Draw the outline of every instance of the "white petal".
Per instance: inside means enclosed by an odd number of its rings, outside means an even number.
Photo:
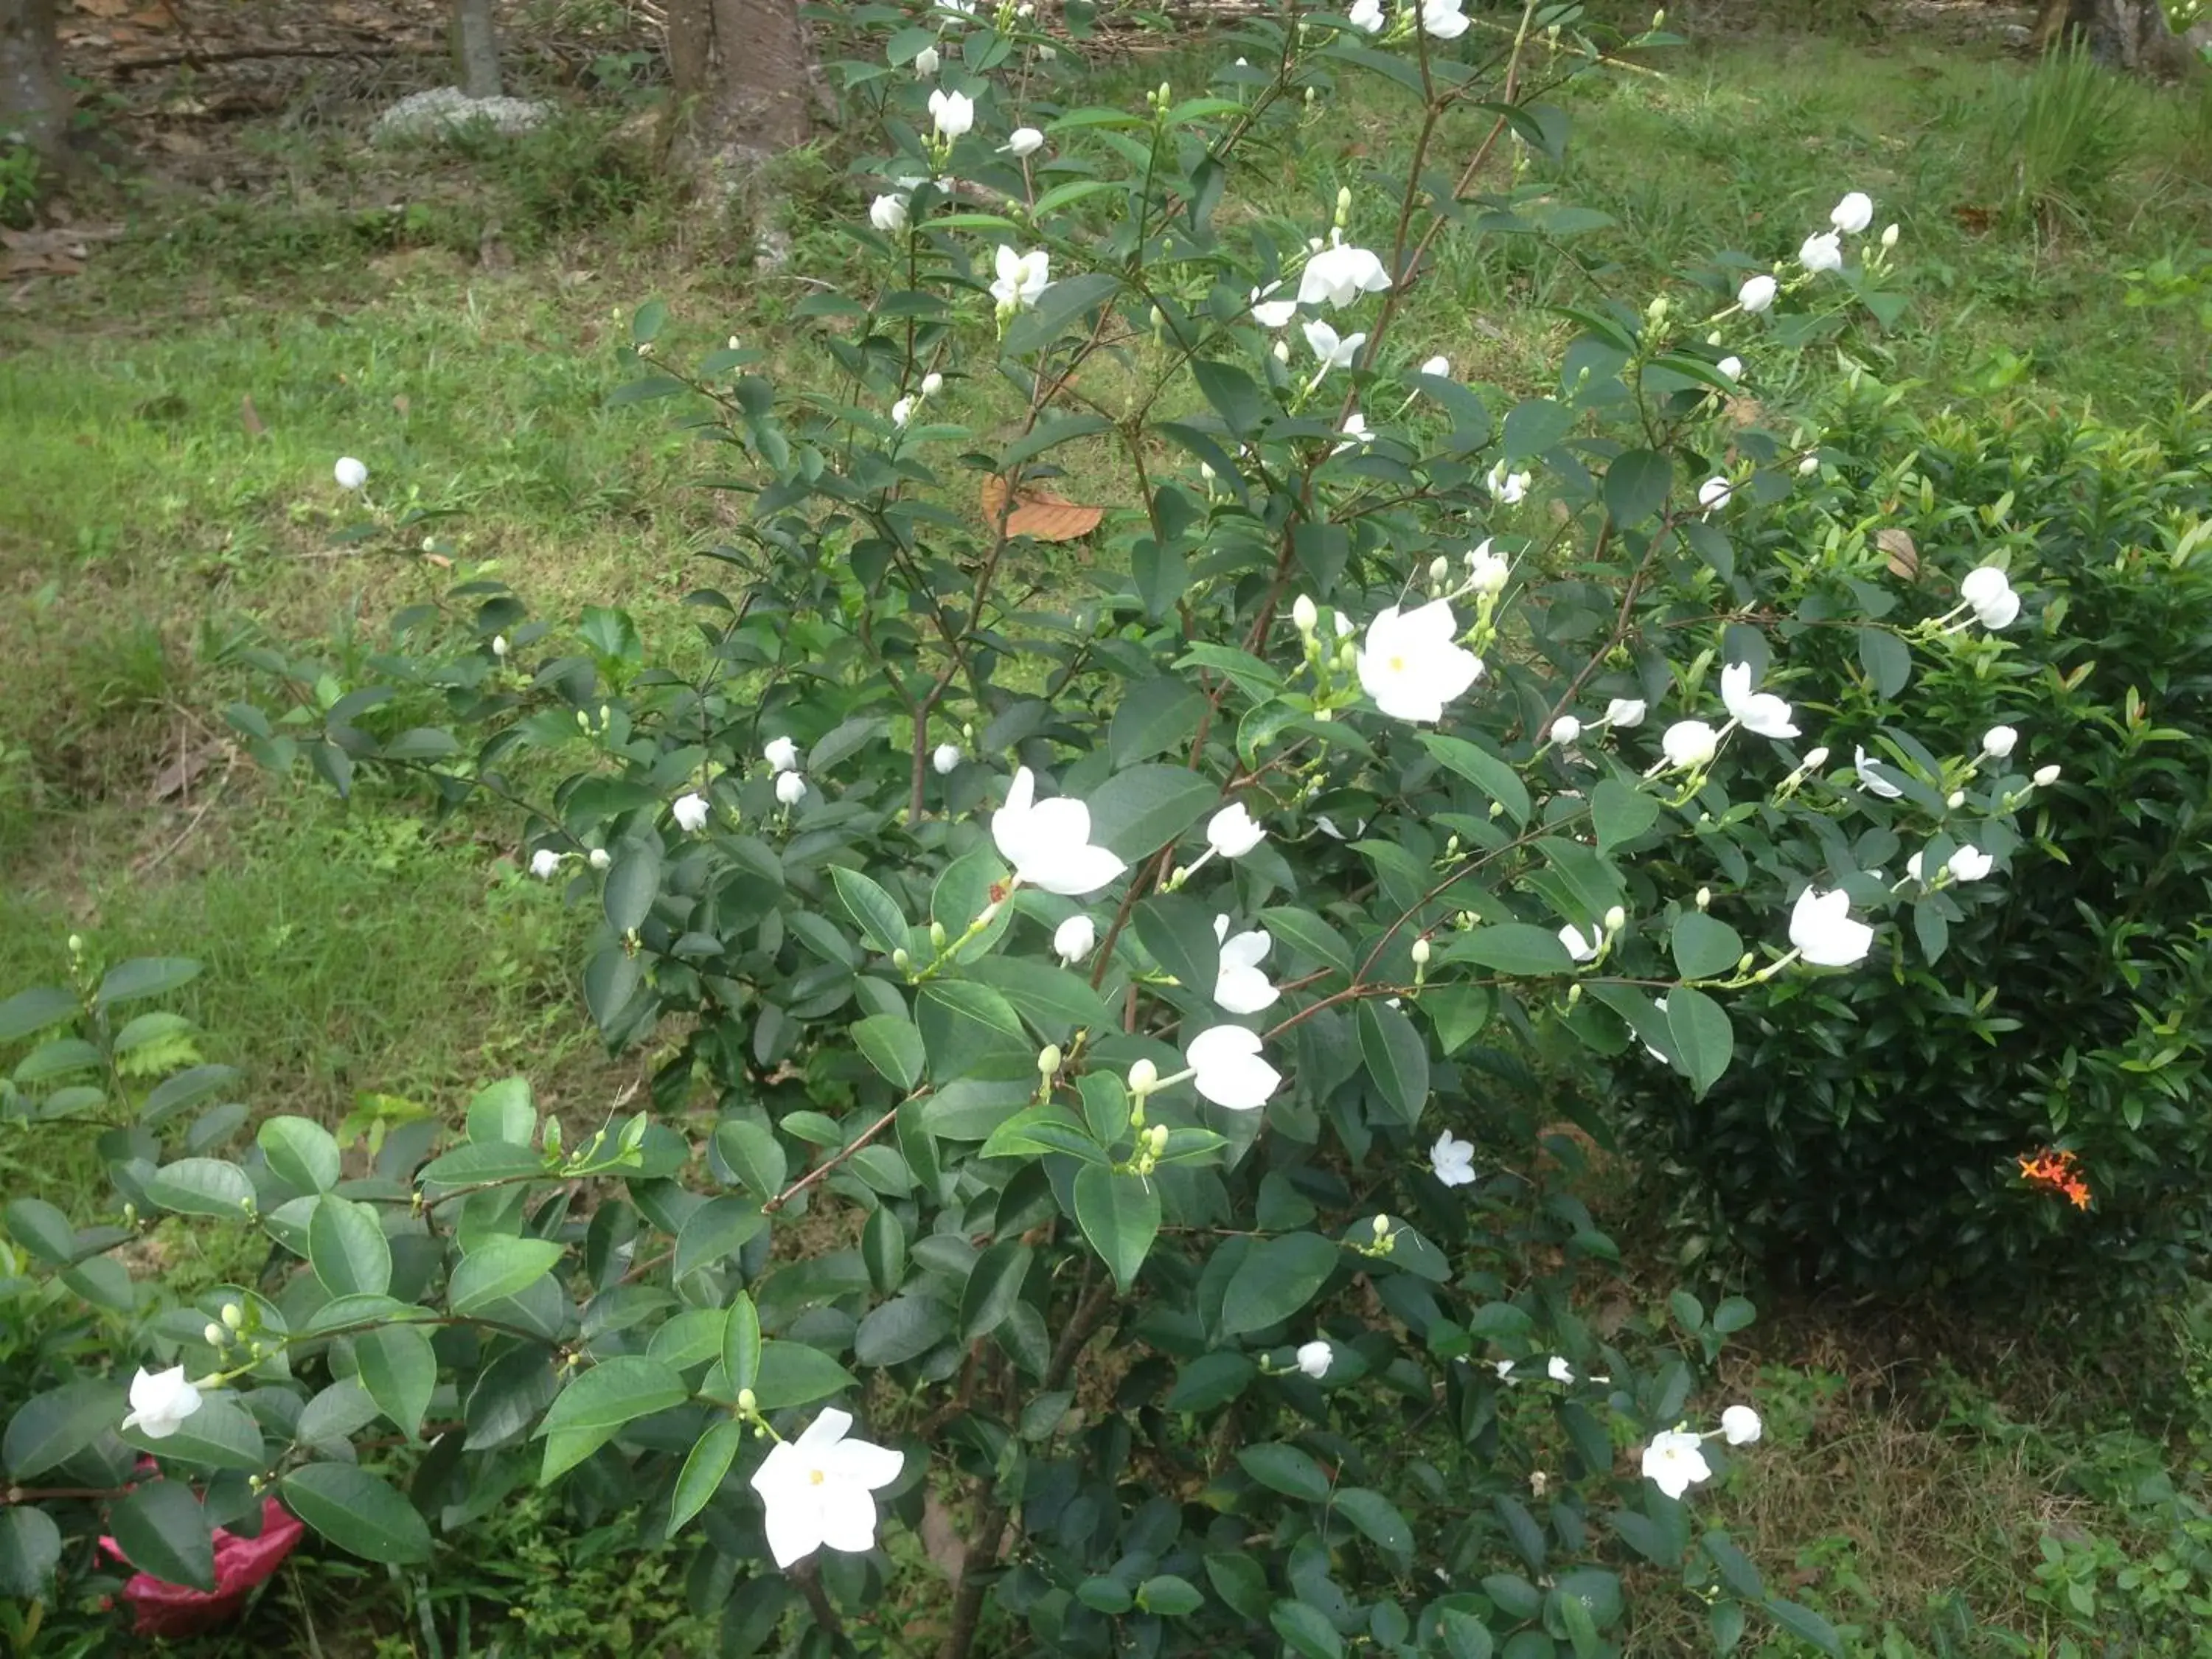
[[[896,1480],[903,1467],[904,1455],[901,1450],[880,1446],[864,1440],[848,1439],[831,1449],[823,1465],[833,1479],[851,1481],[870,1491],[889,1485]]]
[[[773,1558],[778,1568],[787,1568],[817,1551],[824,1541],[822,1505],[795,1489],[784,1497],[768,1500],[765,1504],[764,1528]]]

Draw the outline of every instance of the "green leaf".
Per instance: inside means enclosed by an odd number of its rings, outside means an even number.
[[[1629,450],[1616,457],[1606,472],[1603,494],[1607,512],[1620,527],[1632,527],[1655,515],[1663,505],[1673,483],[1672,461],[1666,453],[1648,450]]]
[[[1734,928],[1703,913],[1692,910],[1679,915],[1671,933],[1671,951],[1679,972],[1686,979],[1710,979],[1733,970],[1743,954],[1742,941]]]
[[[1247,1354],[1231,1349],[1203,1354],[1182,1365],[1165,1404],[1170,1410],[1206,1412],[1239,1396],[1258,1374],[1256,1364]]]
[[[1288,1650],[1307,1659],[1343,1659],[1344,1649],[1341,1638],[1322,1610],[1300,1601],[1278,1600],[1269,1610],[1269,1624],[1284,1640]]]
[[[1261,910],[1259,920],[1273,937],[1290,949],[1338,971],[1349,974],[1353,967],[1350,947],[1337,929],[1310,910],[1291,907],[1273,907]]]
[[[860,1052],[876,1071],[899,1089],[910,1091],[921,1081],[927,1060],[922,1036],[909,1019],[897,1014],[871,1015],[854,1023],[849,1030]]]
[[[513,1076],[497,1081],[479,1091],[467,1108],[465,1124],[468,1140],[479,1144],[498,1144],[526,1148],[532,1145],[538,1126],[531,1085],[526,1078]]]
[[[938,980],[923,984],[917,1000],[917,1021],[927,1053],[931,1074],[942,1085],[968,1076],[987,1054],[1011,1049],[1028,1050],[1029,1043],[1018,1013],[1000,994],[978,983]]]
[[[392,1274],[390,1246],[374,1209],[326,1192],[317,1200],[308,1227],[308,1259],[317,1279],[333,1297],[357,1294],[381,1295],[388,1290]]]
[[[1600,853],[1609,855],[1622,845],[1644,834],[1657,822],[1661,809],[1658,802],[1650,794],[1621,780],[1608,778],[1599,782],[1592,793],[1592,811]]]
[[[858,1380],[830,1355],[807,1344],[795,1341],[769,1340],[761,1345],[757,1378],[753,1384],[759,1410],[768,1412],[810,1404],[858,1386]]]
[[[178,1213],[235,1220],[245,1218],[256,1195],[252,1182],[241,1169],[228,1161],[204,1158],[189,1158],[162,1166],[147,1183],[147,1196],[161,1207]]]
[[[1525,784],[1509,763],[1474,744],[1438,733],[1420,732],[1419,741],[1438,763],[1475,785],[1487,798],[1496,802],[1516,825],[1526,824],[1533,805]]]
[[[306,1465],[283,1476],[278,1490],[287,1506],[302,1521],[334,1545],[367,1559],[392,1566],[428,1561],[432,1553],[431,1534],[421,1514],[387,1483],[354,1465],[323,1461]]]
[[[642,836],[621,842],[604,881],[603,906],[606,920],[617,936],[628,935],[641,927],[659,894],[662,871],[662,850],[657,837]]]
[[[1418,1121],[1430,1091],[1430,1065],[1426,1042],[1407,1016],[1373,997],[1358,1003],[1357,1024],[1362,1057],[1380,1093],[1408,1128]]]
[[[1769,1596],[1763,1605],[1766,1612],[1783,1627],[1835,1659],[1843,1659],[1845,1650],[1837,1630],[1824,1617],[1808,1608],[1778,1596]]]
[[[705,1506],[723,1483],[744,1442],[748,1425],[734,1418],[721,1418],[711,1424],[695,1443],[678,1474],[672,1497],[666,1534],[672,1537]]]
[[[1283,1443],[1262,1443],[1238,1449],[1237,1458],[1246,1474],[1259,1484],[1287,1496],[1313,1503],[1327,1502],[1331,1492],[1330,1481],[1316,1462],[1302,1449]]]
[[[768,1226],[768,1218],[752,1199],[733,1195],[714,1198],[696,1207],[684,1222],[677,1239],[672,1278],[678,1280],[703,1267],[714,1266],[734,1255]]]
[[[1126,1294],[1131,1287],[1151,1248],[1162,1218],[1159,1194],[1151,1183],[1135,1176],[1118,1175],[1105,1166],[1091,1164],[1077,1171],[1073,1189],[1077,1219],[1084,1234],[1113,1274],[1118,1287]]]
[[[1093,793],[1088,804],[1092,823],[1091,839],[1133,865],[1179,836],[1206,812],[1221,803],[1218,787],[1183,768],[1149,763],[1121,769]]]
[[[1525,401],[1507,414],[1501,435],[1500,459],[1511,462],[1532,457],[1559,445],[1572,429],[1575,419],[1574,410],[1548,398]]]
[[[1250,1332],[1283,1323],[1307,1306],[1334,1272],[1340,1257],[1336,1243],[1311,1231],[1299,1231],[1266,1240],[1249,1251],[1229,1282],[1222,1306],[1222,1329],[1230,1335]]]
[[[53,1205],[39,1199],[20,1198],[9,1201],[0,1213],[10,1236],[39,1259],[56,1267],[68,1264],[76,1253],[76,1231],[64,1213]]]
[[[93,1001],[95,1007],[104,1009],[131,1000],[166,994],[193,981],[202,970],[198,962],[179,957],[136,958],[121,963],[105,975]]]
[[[990,957],[975,963],[969,970],[970,976],[996,989],[1027,1023],[1049,1037],[1056,1037],[1075,1029],[1102,1030],[1111,1021],[1111,1015],[1100,994],[1081,976],[1065,969],[1027,958]]]
[[[1033,1261],[1033,1251],[1018,1239],[1006,1239],[993,1244],[978,1258],[967,1279],[960,1304],[959,1333],[961,1341],[970,1344],[991,1334],[1005,1321],[1018,1301]]]
[[[1072,322],[1084,313],[1111,301],[1120,289],[1122,279],[1112,272],[1094,271],[1054,281],[1045,289],[1032,308],[1018,315],[1008,325],[1000,348],[1005,354],[1019,356],[1051,344]]]
[[[763,1358],[763,1340],[757,1311],[750,1294],[739,1290],[728,1307],[724,1329],[722,1362],[733,1395],[757,1385]]]
[[[918,1358],[954,1334],[953,1312],[943,1304],[917,1294],[896,1297],[876,1306],[862,1319],[854,1335],[854,1358],[857,1364],[872,1368],[890,1367]]]
[[[414,1325],[386,1325],[355,1337],[354,1350],[362,1384],[387,1418],[411,1441],[419,1438],[421,1424],[435,1389],[438,1365],[428,1334]]]
[[[1701,992],[1684,987],[1668,993],[1666,1012],[1673,1055],[1691,1081],[1693,1090],[1701,1096],[1726,1070],[1733,1053],[1733,1031],[1727,1014],[1715,1000]]]
[[[1218,977],[1219,947],[1207,908],[1191,897],[1182,894],[1164,894],[1144,900],[1134,908],[1132,921],[1139,940],[1162,968],[1197,996],[1211,1004]]]
[[[87,1379],[68,1383],[31,1397],[15,1411],[0,1441],[0,1455],[11,1477],[24,1481],[68,1460],[94,1443],[102,1431],[118,1424],[128,1409],[125,1385],[119,1381]]]
[[[770,1129],[749,1119],[732,1117],[718,1125],[714,1135],[715,1150],[744,1186],[763,1204],[781,1192],[788,1175],[787,1158],[782,1146]]]
[[[1574,963],[1562,941],[1551,931],[1528,924],[1504,923],[1475,928],[1448,943],[1450,955],[1510,975],[1543,975],[1572,972]]]
[[[341,1153],[336,1139],[322,1126],[303,1117],[283,1116],[265,1120],[257,1133],[256,1139],[274,1173],[287,1184],[307,1192],[322,1193],[337,1184],[341,1174]]]
[[[1114,714],[1109,730],[1109,749],[1116,769],[1153,758],[1178,743],[1188,744],[1200,726],[1207,701],[1183,678],[1162,675],[1132,684]]]
[[[229,1066],[211,1064],[191,1067],[167,1079],[149,1093],[140,1109],[140,1121],[150,1127],[216,1093],[233,1083],[240,1075],[236,1069]]]
[[[0,1599],[43,1600],[62,1554],[63,1540],[58,1526],[40,1510],[27,1503],[0,1507]]]
[[[140,1486],[110,1510],[109,1528],[131,1567],[162,1581],[212,1593],[216,1587],[212,1529],[202,1505],[186,1482],[161,1479]]]
[[[878,951],[886,956],[906,947],[908,930],[902,910],[890,894],[869,877],[842,866],[831,866],[830,874],[841,901]]]
[[[1196,1612],[1203,1606],[1204,1594],[1187,1580],[1173,1575],[1158,1575],[1143,1581],[1136,1590],[1136,1605],[1146,1613],[1165,1617],[1182,1617]]]
[[[1413,1540],[1410,1527],[1401,1512],[1381,1494],[1365,1488],[1350,1487],[1337,1491],[1334,1506],[1364,1535],[1389,1554],[1399,1557],[1410,1556]]]
[[[448,1288],[448,1305],[456,1315],[471,1315],[495,1303],[514,1297],[550,1270],[565,1255],[565,1246],[550,1240],[496,1236],[483,1239],[454,1268]]]
[[[0,1042],[9,1042],[75,1019],[80,1010],[76,994],[61,987],[34,987],[18,993],[0,1002]]]
[[[880,1296],[894,1295],[903,1282],[908,1261],[904,1226],[896,1211],[889,1206],[880,1206],[869,1215],[862,1231],[860,1250],[872,1283]]]
[[[1896,698],[1910,681],[1912,664],[1911,650],[1905,641],[1888,629],[1870,626],[1857,629],[1857,651],[1860,663],[1878,696],[1885,700]]]
[[[665,1364],[643,1356],[628,1355],[607,1358],[574,1377],[556,1399],[532,1437],[548,1440],[539,1479],[541,1486],[580,1462],[634,1420],[684,1403],[690,1395],[680,1376]]]
[[[1494,1643],[1486,1627],[1473,1614],[1459,1608],[1444,1608],[1439,1613],[1439,1626],[1449,1659],[1492,1659]]]

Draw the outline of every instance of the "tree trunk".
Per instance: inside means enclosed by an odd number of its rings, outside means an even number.
[[[795,0],[667,0],[668,54],[672,82],[689,124],[678,144],[679,156],[726,190],[737,187],[769,156],[806,141],[810,130],[811,55]]]
[[[502,95],[497,39],[492,12],[492,0],[453,0],[453,45],[460,88],[472,99],[495,98]]]
[[[55,0],[0,0],[0,137],[16,134],[50,164],[64,162],[71,99],[63,76],[57,37]]]
[[[2043,0],[2032,39],[2037,50],[2047,50],[2072,38],[2081,38],[2098,61],[2112,69],[2167,76],[2186,72],[2194,56],[2188,43],[2169,27],[2161,0]]]

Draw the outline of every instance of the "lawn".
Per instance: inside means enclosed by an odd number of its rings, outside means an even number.
[[[799,157],[782,170],[791,265],[757,275],[745,228],[684,204],[613,130],[625,111],[611,95],[533,137],[394,158],[366,151],[351,127],[268,125],[234,137],[259,182],[227,194],[131,198],[127,234],[0,313],[0,992],[56,975],[76,933],[100,956],[186,955],[206,965],[187,1002],[210,1057],[244,1067],[254,1101],[335,1121],[365,1096],[394,1096],[449,1114],[486,1079],[527,1071],[547,1103],[600,1108],[642,1073],[597,1048],[574,985],[583,922],[517,866],[520,823],[488,807],[441,818],[421,799],[365,793],[349,804],[257,769],[228,744],[222,707],[244,693],[255,646],[362,660],[401,605],[435,602],[458,579],[495,574],[554,618],[608,603],[668,631],[736,500],[695,487],[709,463],[658,407],[607,404],[635,369],[624,319],[648,297],[667,303],[672,356],[737,337],[798,369],[811,361],[794,272],[847,268],[858,256],[836,228],[866,211],[828,162]],[[1465,379],[1519,396],[1541,390],[1568,328],[1552,309],[1605,291],[1640,309],[1662,280],[1726,247],[1778,258],[1844,189],[1871,192],[1917,302],[1880,341],[1871,370],[1931,407],[2021,391],[2154,421],[2212,390],[2202,295],[2212,288],[2212,94],[2059,76],[1950,42],[1895,31],[1879,40],[1769,33],[1721,35],[1563,88],[1575,136],[1565,162],[1502,155],[1610,222],[1560,240],[1446,239],[1404,328]],[[1732,1363],[1768,1418],[1772,1455],[1713,1505],[1771,1576],[1850,1629],[1865,1655],[2121,1653],[2147,1597],[2212,1595],[2212,1530],[2185,1505],[2212,1433],[2212,1315],[2180,1308],[2120,1364],[2094,1364],[2066,1329],[1948,1334],[1820,1306],[1778,1310]],[[247,1636],[211,1639],[199,1651],[454,1652],[469,1596],[497,1602],[549,1571],[621,1582],[598,1633],[525,1596],[508,1653],[629,1651],[620,1620],[691,1641],[670,1554],[617,1571],[598,1533],[502,1527],[469,1581],[392,1588],[328,1558],[290,1571]],[[1102,69],[1099,101],[1203,78],[1220,54],[1196,48]],[[1355,224],[1385,212],[1358,177],[1326,176],[1287,157],[1279,209],[1322,222],[1340,183],[1355,191]],[[1381,97],[1321,118],[1355,125],[1385,172],[1404,142],[1403,112]],[[1607,1207],[1618,1231],[1665,1243],[1622,1171]],[[2156,284],[2128,280],[2161,261],[2203,285],[2166,306]],[[1698,1632],[1650,1626],[1635,1652],[1697,1651]],[[406,532],[344,542],[333,532],[413,512]],[[363,496],[332,482],[340,454],[368,463]],[[2051,140],[2057,100],[2093,118]],[[1473,120],[1444,134],[1448,155],[1472,149]],[[996,392],[955,387],[981,422]],[[1098,475],[1073,451],[1067,493]]]

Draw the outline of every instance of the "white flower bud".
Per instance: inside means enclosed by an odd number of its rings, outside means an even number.
[[[1817,773],[1824,768],[1829,757],[1829,750],[1825,746],[1816,746],[1805,756],[1802,769],[1808,773]]]
[[[1550,741],[1556,745],[1571,745],[1577,742],[1582,732],[1581,721],[1571,715],[1562,715],[1553,722],[1550,731]]]
[[[1801,459],[1796,469],[1801,477],[1811,476],[1817,473],[1820,468],[1820,457],[1816,452],[1808,453]]]
[[[605,848],[596,848],[590,850],[587,861],[594,871],[604,872],[611,866],[611,860],[610,853]]]
[[[225,1304],[220,1310],[220,1318],[224,1326],[234,1331],[243,1328],[243,1309],[239,1303],[233,1301]]]
[[[1697,909],[1702,913],[1709,908],[1711,896],[1710,887],[1701,885],[1695,894],[1695,905]]]
[[[1426,936],[1416,937],[1411,947],[1411,957],[1416,966],[1426,966],[1431,957],[1431,946]]]
[[[356,459],[349,456],[339,459],[334,467],[335,480],[343,489],[352,491],[363,488],[368,479],[368,473],[365,465]]]
[[[1893,222],[1886,226],[1881,236],[1881,246],[1886,250],[1892,250],[1897,246],[1899,236],[1899,227],[1898,223]]]
[[[924,397],[935,396],[942,388],[944,378],[941,373],[933,371],[924,375],[920,386],[921,395]]]
[[[1607,933],[1618,933],[1625,927],[1626,917],[1625,908],[1618,904],[1607,908],[1603,919]]]
[[[1999,725],[1991,727],[1983,735],[1982,746],[1984,753],[1994,758],[2002,759],[2008,757],[2013,751],[2017,741],[2018,732],[2011,726]]]
[[[1292,617],[1295,625],[1301,635],[1310,636],[1316,631],[1318,621],[1317,605],[1310,596],[1302,593],[1295,599],[1292,608]]]
[[[1152,1092],[1158,1085],[1158,1073],[1156,1065],[1150,1059],[1140,1059],[1131,1066],[1127,1077],[1127,1085],[1130,1091],[1140,1097]]]
[[[1286,341],[1278,337],[1273,343],[1272,349],[1275,360],[1279,363],[1288,364],[1291,355],[1289,347]]]
[[[491,650],[496,659],[503,659],[508,655],[509,645],[504,635],[496,635],[491,643]]]
[[[940,55],[933,46],[926,46],[914,58],[913,65],[917,78],[926,78],[936,75],[940,66]]]
[[[1036,1062],[1038,1071],[1042,1077],[1050,1078],[1060,1070],[1064,1058],[1062,1051],[1057,1044],[1048,1044],[1038,1052]]]
[[[1966,799],[1963,791],[1954,791],[1946,798],[1946,806],[1952,810],[1957,810],[1964,805]]]
[[[938,746],[933,753],[932,765],[939,775],[948,775],[958,768],[964,757],[958,745],[948,743]]]
[[[2038,787],[2047,787],[2057,781],[2061,775],[2061,769],[2054,764],[2039,769],[2033,775],[2032,782]]]
[[[204,1328],[204,1340],[210,1346],[220,1348],[227,1345],[229,1334],[221,1323],[210,1322]]]
[[[1439,586],[1448,580],[1450,571],[1449,561],[1442,555],[1432,559],[1429,569],[1429,577],[1431,583]]]

